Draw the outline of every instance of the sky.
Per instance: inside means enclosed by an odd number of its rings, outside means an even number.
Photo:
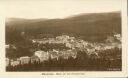
[[[64,18],[72,15],[76,15],[82,13],[99,13],[103,12],[120,11],[121,9],[121,0],[5,0],[4,2],[5,14],[7,18],[25,18],[29,19],[46,18],[52,19],[55,18]]]

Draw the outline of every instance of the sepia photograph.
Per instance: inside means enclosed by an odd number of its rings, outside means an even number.
[[[5,26],[5,60],[6,64],[5,67],[7,72],[20,71],[32,71],[36,72],[41,71],[94,71],[122,71],[122,19],[121,0],[84,0],[86,1],[80,0],[56,0],[52,1],[48,0],[32,0],[24,1],[26,0],[19,1],[11,0],[13,1],[6,0],[5,3],[6,4],[5,9],[6,13]]]

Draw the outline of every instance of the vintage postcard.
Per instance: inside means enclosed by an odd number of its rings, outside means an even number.
[[[114,77],[116,78],[121,77],[127,77],[127,70],[128,66],[127,57],[128,53],[127,52],[128,43],[127,38],[128,38],[127,13],[127,0],[7,0],[3,1],[1,0],[0,7],[2,9],[1,18],[1,29],[2,33],[1,38],[1,64],[0,68],[1,74],[5,77],[11,77],[15,78],[17,75],[23,78],[30,77],[34,78],[37,77],[43,78],[44,76],[53,78],[53,76],[61,77],[65,77],[69,76],[74,77],[93,77],[97,78],[105,77],[109,78]],[[18,74],[15,73],[18,72]]]

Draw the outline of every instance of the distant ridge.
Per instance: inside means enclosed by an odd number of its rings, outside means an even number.
[[[59,35],[63,33],[75,35],[80,36],[84,39],[91,41],[101,41],[109,35],[112,35],[113,33],[117,33],[121,34],[121,13],[119,12],[112,12],[108,13],[90,13],[84,14],[84,13],[76,15],[77,16],[72,16],[62,19],[37,19],[29,20],[25,19],[11,18],[14,21],[6,22],[6,38],[9,39],[10,39],[10,37],[9,35],[16,35],[18,35],[14,33],[16,32],[21,33],[22,31],[26,32],[27,35],[31,35],[36,36],[38,34],[46,34]]]

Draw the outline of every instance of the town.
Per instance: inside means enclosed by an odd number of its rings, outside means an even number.
[[[34,47],[35,45],[35,50],[33,47],[32,50],[30,50],[34,53],[30,56],[24,56],[12,59],[7,57],[6,58],[6,66],[7,70],[11,70],[15,68],[20,65],[25,65],[29,64],[29,66],[36,63],[37,64],[41,64],[45,62],[49,62],[50,60],[55,61],[60,61],[61,59],[61,62],[67,60],[75,60],[79,58],[85,58],[86,56],[86,60],[88,59],[92,60],[103,59],[111,61],[117,60],[121,60],[121,36],[120,34],[116,34],[112,36],[108,36],[106,40],[105,41],[101,43],[95,42],[91,42],[76,38],[72,36],[64,35],[57,36],[53,38],[49,38],[35,39],[29,39],[31,42]],[[6,45],[6,50],[12,48],[12,49],[16,49],[18,48],[14,45]],[[55,64],[54,62],[53,64]],[[62,62],[61,64],[63,64]]]

